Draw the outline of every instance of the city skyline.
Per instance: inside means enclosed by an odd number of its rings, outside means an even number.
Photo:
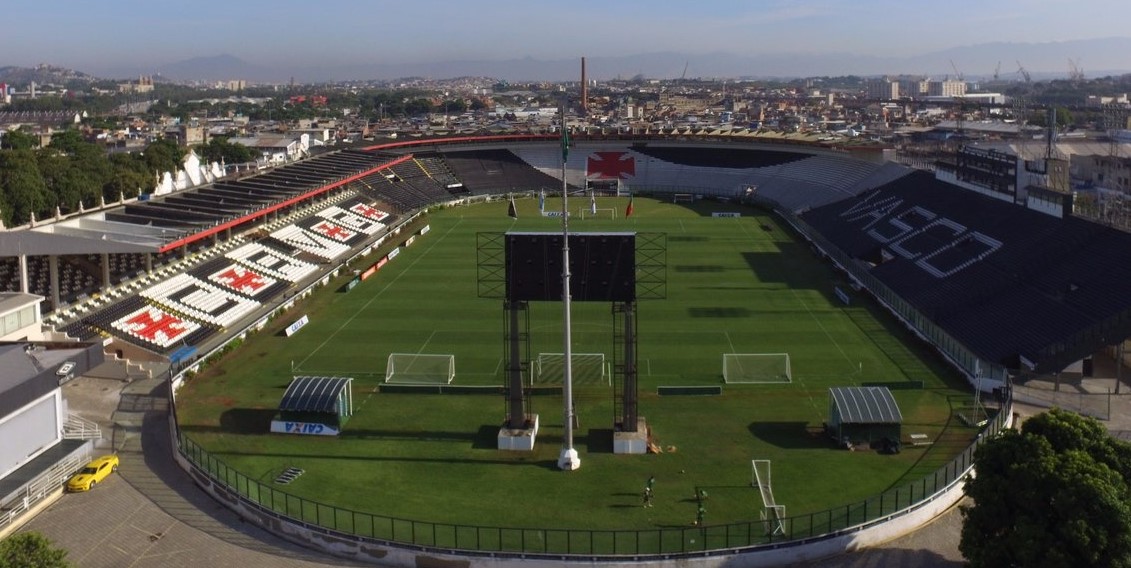
[[[314,6],[286,0],[173,4],[120,0],[84,10],[62,0],[15,0],[4,7],[7,21],[27,23],[9,27],[0,40],[1,65],[55,64],[98,75],[113,76],[140,70],[155,73],[184,60],[227,54],[258,68],[336,71],[341,76],[376,68],[429,69],[440,63],[574,60],[582,56],[613,61],[648,54],[668,54],[689,59],[731,55],[747,60],[771,61],[793,57],[801,67],[814,57],[834,61],[796,74],[827,74],[828,68],[856,74],[892,72],[940,72],[946,69],[880,68],[884,64],[980,44],[1045,44],[1128,36],[1123,24],[1131,9],[1118,0],[1089,0],[1085,2],[1008,0],[992,3],[956,0],[943,9],[910,7],[904,2],[882,0],[861,4],[845,0],[766,1],[714,0],[699,2],[602,3],[591,0],[577,0],[567,5],[499,0],[485,9],[470,9],[467,4],[441,0],[422,3],[366,3],[332,0]],[[1025,62],[1031,71],[1056,71],[1075,58],[1084,69],[1111,70],[1122,60],[1119,53],[1075,53],[1069,46],[1041,61]],[[1006,54],[985,53],[983,58],[955,56],[955,63],[971,75],[987,75],[1001,59],[1007,73],[1018,67]],[[633,61],[619,68],[591,69],[594,77],[634,74]],[[672,61],[659,72],[677,76],[687,61]],[[719,73],[702,65],[691,75]]]

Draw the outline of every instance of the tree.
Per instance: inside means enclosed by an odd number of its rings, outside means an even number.
[[[1067,108],[1061,107],[1056,107],[1056,123],[1057,127],[1062,129],[1073,123],[1073,117],[1071,113]],[[1048,124],[1046,111],[1032,113],[1028,120],[1029,123],[1035,126],[1046,127]]]
[[[50,144],[39,153],[39,167],[49,194],[54,195],[59,206],[68,212],[77,210],[80,200],[87,206],[97,203],[97,195],[114,173],[113,168],[103,148],[97,144],[86,141],[77,130],[70,129],[53,135]],[[44,211],[36,214],[51,213],[53,211]]]
[[[0,566],[9,567],[70,568],[71,564],[66,560],[67,551],[62,549],[53,547],[51,542],[41,534],[34,532],[25,532],[10,536],[0,542]]]
[[[433,111],[433,106],[426,98],[417,98],[406,103],[404,109],[407,114],[411,116],[418,116],[425,115]]]
[[[197,146],[196,150],[204,162],[223,162],[229,164],[236,164],[250,162],[255,159],[255,152],[250,148],[241,144],[232,143],[223,137],[213,137],[208,143]]]
[[[113,202],[121,196],[128,198],[136,197],[141,193],[151,193],[156,184],[156,180],[151,176],[129,169],[122,168],[116,171],[108,182],[102,188],[102,194],[107,202]],[[96,198],[94,198],[89,205],[96,204]]]
[[[959,548],[972,567],[1046,566],[1051,567],[1131,567],[1131,446],[1112,438],[1096,420],[1057,409],[1026,420],[1021,431],[1008,430],[975,451],[975,476],[966,482],[965,493],[975,504],[961,508],[964,520]]]
[[[0,191],[4,194],[8,207],[2,212],[4,222],[9,226],[24,224],[29,221],[32,214],[36,214],[42,219],[45,211],[55,206],[55,197],[48,193],[44,180],[37,165],[36,156],[31,150],[0,150]]]
[[[66,212],[77,210],[78,204],[89,190],[99,188],[98,180],[93,180],[81,170],[73,164],[73,160],[56,152],[41,152],[38,156],[38,165],[47,191],[56,196],[57,204]]]
[[[173,140],[163,138],[155,141],[147,146],[144,152],[144,160],[148,171],[160,174],[167,172],[177,172],[182,166],[182,161],[186,151]]]
[[[28,130],[26,126],[22,128],[7,131],[0,134],[0,149],[8,149],[23,150],[35,148],[39,146],[39,138]]]

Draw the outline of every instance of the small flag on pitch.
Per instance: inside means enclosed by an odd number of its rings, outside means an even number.
[[[509,203],[507,212],[508,216],[516,219],[518,218],[516,205],[513,197],[511,197]]]
[[[629,201],[626,207],[625,214],[626,218],[630,217],[633,213],[633,197],[630,193]]]

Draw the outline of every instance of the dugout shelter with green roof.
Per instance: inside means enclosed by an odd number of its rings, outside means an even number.
[[[352,397],[352,378],[338,377],[295,376],[284,394],[280,403],[278,416],[271,422],[270,432],[278,433],[332,436],[338,435],[353,412]]]
[[[826,426],[828,431],[838,442],[863,443],[871,444],[885,439],[899,441],[901,432],[902,416],[899,408],[891,392],[887,387],[869,386],[865,387],[833,387],[829,389],[829,418]]]

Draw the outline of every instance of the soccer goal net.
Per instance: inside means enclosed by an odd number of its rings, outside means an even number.
[[[454,354],[426,354],[390,353],[387,362],[385,383],[430,384],[450,384],[454,378],[455,371]]]
[[[594,210],[588,207],[580,207],[578,211],[578,218],[583,219],[608,218],[613,219],[617,218],[617,208],[598,208]]]
[[[760,516],[768,535],[785,535],[785,505],[780,505],[775,502],[772,489],[771,466],[771,460],[752,460],[752,485],[758,489],[763,503],[763,507]]]
[[[604,353],[573,353],[571,357],[572,364],[571,368],[572,380],[574,384],[606,384],[610,383],[611,372]],[[563,382],[565,357],[563,353],[539,353],[535,362],[532,383],[543,384],[557,384]]]
[[[735,354],[723,354],[723,378],[726,383],[788,383],[792,381],[789,353],[757,353]]]

